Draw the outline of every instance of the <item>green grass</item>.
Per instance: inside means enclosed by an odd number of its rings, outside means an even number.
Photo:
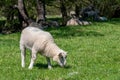
[[[16,33],[7,35],[4,35],[0,34],[0,80],[120,80],[120,19],[116,20],[114,20],[106,22],[95,22],[91,25],[87,26],[75,26],[63,27],[55,29],[56,28],[47,29],[53,36],[55,40],[55,41],[59,46],[61,48],[68,52],[67,63],[66,67],[64,68],[59,67],[56,63],[52,61],[53,70],[48,70],[47,68],[46,59],[43,57],[39,55],[32,70],[28,70],[28,66],[30,61],[30,55],[28,50],[27,53],[26,66],[25,68],[21,68],[21,60],[20,56],[19,43],[20,33]]]

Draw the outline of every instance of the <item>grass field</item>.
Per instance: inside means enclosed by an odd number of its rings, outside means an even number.
[[[48,70],[47,67],[46,59],[43,57],[39,55],[38,56],[33,69],[32,70],[28,70],[28,66],[30,61],[30,55],[28,50],[27,53],[26,66],[25,68],[21,68],[21,60],[20,56],[19,43],[20,33],[15,33],[7,35],[4,35],[0,34],[0,80],[120,80],[120,19],[114,20],[106,22],[95,22],[91,25],[87,26],[75,26],[56,28],[47,29],[53,36],[57,45],[63,49],[68,52],[67,63],[66,67],[64,68],[59,67],[58,64],[52,61],[53,70]]]

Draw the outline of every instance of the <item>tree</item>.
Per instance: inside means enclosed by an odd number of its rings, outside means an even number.
[[[25,5],[24,0],[18,0],[18,4],[17,8],[18,8],[20,14],[20,18],[21,20],[19,21],[23,20],[26,24],[27,22],[27,26],[28,25],[33,22],[33,19],[30,18],[26,9]],[[36,8],[38,17],[37,15],[37,21],[35,21],[42,24],[43,21],[45,21],[45,1],[43,0],[36,0],[37,7],[36,5]]]
[[[37,5],[36,10],[37,8],[37,13],[38,17],[37,15],[37,21],[38,23],[42,21],[43,21],[47,20],[45,18],[45,0],[36,0]]]
[[[19,24],[19,22],[17,18],[18,13],[16,9],[13,5],[16,4],[17,1],[15,0],[2,0],[4,1],[0,1],[1,6],[0,4],[1,9],[0,16],[4,16],[5,18],[4,22],[6,23],[2,24],[1,30],[3,31],[0,31],[4,33],[13,32],[18,31],[20,29]],[[9,32],[7,32],[7,31],[8,31]]]
[[[62,25],[65,26],[67,22],[67,12],[65,4],[65,0],[60,0],[60,8],[62,15]]]
[[[57,12],[57,14],[62,14],[62,25],[66,25],[67,20],[69,15],[68,16],[69,11],[74,10],[75,10],[76,14],[76,16],[80,17],[79,16],[79,14],[82,8],[86,7],[92,4],[93,4],[95,8],[99,10],[101,16],[106,16],[110,18],[115,17],[120,17],[120,0],[75,0],[77,1],[73,0],[35,0],[37,1],[31,0],[16,0],[18,1],[14,0],[1,0],[0,2],[1,6],[0,4],[1,11],[0,12],[0,16],[4,16],[6,19],[4,25],[1,26],[3,26],[1,30],[7,29],[8,30],[13,29],[11,30],[15,29],[13,30],[22,29],[20,28],[25,25],[23,25],[23,23],[28,24],[24,26],[30,25],[29,24],[32,22],[36,20],[36,22],[40,22],[41,24],[41,21],[45,21],[46,23],[46,19],[45,16],[47,12],[46,11],[46,6],[45,8],[46,4],[48,6],[52,6],[52,8],[49,8],[49,11],[54,11],[50,13],[54,13]],[[51,9],[55,8],[53,7],[57,7],[57,10],[59,9],[59,11],[52,10]],[[15,6],[13,5],[18,4]]]
[[[27,23],[28,26],[32,21],[33,23],[33,20],[29,18],[29,16],[25,7],[24,0],[18,0],[18,6],[15,6],[18,8],[20,15],[19,15],[21,19],[23,19],[24,22]]]

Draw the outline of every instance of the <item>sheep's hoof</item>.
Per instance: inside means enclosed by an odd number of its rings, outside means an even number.
[[[52,67],[50,66],[48,66],[48,69],[52,69]]]
[[[26,65],[22,65],[22,68],[26,67],[24,66]]]
[[[28,67],[29,70],[33,69],[31,68],[33,67]]]

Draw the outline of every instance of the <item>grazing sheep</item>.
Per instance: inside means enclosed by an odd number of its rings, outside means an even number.
[[[33,67],[34,62],[36,58],[37,53],[39,53],[44,56],[45,56],[48,64],[48,68],[50,69],[52,68],[51,65],[50,58],[54,59],[52,60],[58,62],[58,63],[62,68],[66,63],[66,59],[67,53],[58,47],[54,42],[53,38],[50,33],[49,33],[38,28],[29,26],[29,27],[26,28],[22,31],[20,41],[21,58],[21,63],[22,67],[25,67],[25,52],[26,48],[30,49],[31,51],[31,61],[29,67],[29,69],[32,69]]]
[[[72,25],[78,25],[80,24],[76,21],[78,20],[73,18],[68,21],[67,22],[67,26]]]
[[[72,25],[90,25],[92,23],[90,22],[81,20],[83,21],[80,21],[80,20],[76,18],[72,18],[67,22],[67,26]]]

